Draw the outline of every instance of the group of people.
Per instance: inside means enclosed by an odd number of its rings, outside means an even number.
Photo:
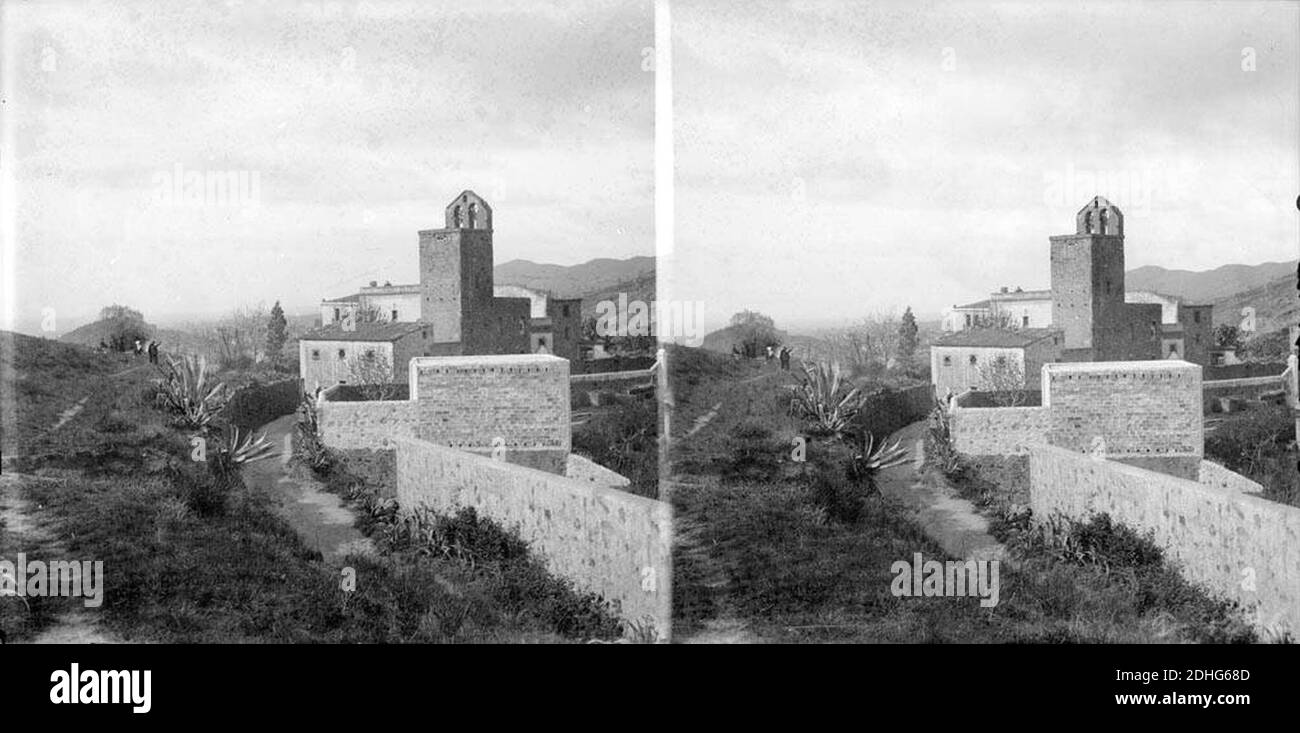
[[[157,341],[151,340],[146,343],[142,340],[138,338],[134,340],[132,348],[133,352],[137,356],[147,354],[150,364],[159,364],[160,345]],[[99,350],[106,353],[109,349],[109,345],[105,341],[101,340],[99,344]]]
[[[765,348],[764,358],[766,363],[770,363],[775,359],[779,360],[781,369],[788,371],[792,352],[788,346],[782,346],[778,349],[773,345],[768,344]],[[734,345],[732,350],[733,360],[739,360],[743,355],[747,358],[756,358],[754,344],[744,344],[744,350],[738,345]]]

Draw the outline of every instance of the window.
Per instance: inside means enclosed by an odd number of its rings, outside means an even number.
[[[391,321],[396,322],[398,321],[398,310],[394,308],[391,312]]]
[[[951,356],[943,356],[943,367],[951,367]]]
[[[1022,319],[1022,326],[1026,328],[1030,327],[1029,326],[1029,317],[1028,315],[1024,315]]]
[[[334,321],[336,322],[340,320],[341,316],[340,310],[337,306],[334,309]]]
[[[570,327],[566,326],[564,330],[564,337],[566,340],[571,338],[571,336]]]
[[[570,317],[570,305],[566,304],[562,306],[562,311],[563,317],[567,318]]]
[[[971,321],[972,317],[971,314],[967,313],[966,315],[965,313],[965,324],[966,328],[971,326]]]
[[[341,360],[345,360],[346,358],[346,353],[344,349],[339,349],[338,352],[338,359]]]
[[[311,349],[311,359],[314,361],[320,361],[321,353],[319,349]]]
[[[1193,311],[1193,317],[1194,323],[1200,324],[1201,320],[1201,315],[1200,311]]]
[[[1112,281],[1109,279],[1105,279],[1105,294],[1110,295],[1112,291]]]
[[[969,364],[973,366],[977,364],[977,357],[973,354],[969,356]]]
[[[422,339],[426,340],[429,338],[428,331],[427,329],[423,329],[422,332]]]

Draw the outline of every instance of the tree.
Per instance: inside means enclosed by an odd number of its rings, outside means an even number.
[[[387,400],[396,395],[398,385],[393,381],[393,370],[392,363],[387,354],[369,350],[364,355],[350,359],[348,365],[350,378],[349,382],[358,386],[366,400]]]
[[[390,315],[373,304],[366,304],[364,305],[359,305],[356,310],[356,323],[386,323],[390,321]]]
[[[918,326],[912,310],[909,305],[902,316],[898,331],[898,354],[900,361],[910,365],[918,345]]]
[[[1236,351],[1241,345],[1242,339],[1242,335],[1239,329],[1236,325],[1226,324],[1222,324],[1214,328],[1213,335],[1213,341],[1217,349],[1218,348]]]
[[[1024,405],[1028,398],[1025,381],[1025,374],[1019,363],[1004,356],[998,356],[991,361],[982,363],[979,367],[980,385],[991,392],[990,397],[999,407],[1016,407]]]
[[[266,343],[266,355],[276,363],[281,360],[283,347],[287,339],[287,321],[279,301],[277,299],[271,311],[267,326]]]
[[[1238,355],[1247,362],[1266,363],[1276,363],[1285,362],[1291,351],[1291,345],[1288,330],[1280,329],[1269,333],[1256,334],[1244,340],[1238,350]]]
[[[730,321],[730,326],[746,354],[757,355],[768,346],[779,344],[778,335],[772,318],[756,311],[744,310],[733,315]]]
[[[131,347],[135,340],[147,340],[151,334],[141,312],[126,306],[115,304],[101,309],[100,314],[100,320],[106,322],[109,346],[118,351],[124,351]]]

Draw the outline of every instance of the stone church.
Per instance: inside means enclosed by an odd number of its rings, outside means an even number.
[[[444,208],[444,227],[418,231],[419,283],[406,285],[379,284],[375,281],[348,296],[321,301],[322,326],[305,335],[299,342],[300,374],[307,388],[346,382],[359,372],[353,362],[385,360],[391,366],[393,382],[405,382],[409,360],[417,356],[547,353],[569,359],[571,372],[580,373],[581,299],[562,299],[517,286],[495,286],[493,268],[493,211],[489,204],[472,191],[463,191]]]

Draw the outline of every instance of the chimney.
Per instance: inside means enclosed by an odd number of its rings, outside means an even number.
[[[369,287],[373,288],[377,286],[377,281],[373,280],[369,283]]]

